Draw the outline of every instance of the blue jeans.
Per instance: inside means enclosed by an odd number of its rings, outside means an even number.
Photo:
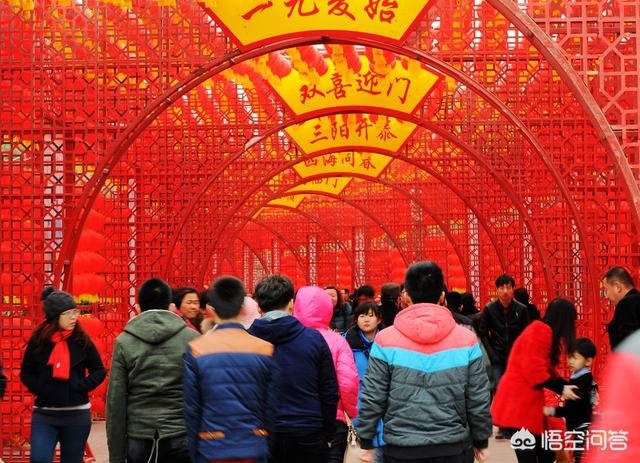
[[[501,365],[491,365],[491,386],[493,394],[494,394],[501,379],[505,371],[505,367]]]
[[[90,416],[88,424],[57,426],[42,422],[36,419],[33,420],[31,426],[31,452],[30,463],[52,463],[56,444],[60,441],[61,457],[61,462],[68,463],[82,463],[86,444],[91,428]]]

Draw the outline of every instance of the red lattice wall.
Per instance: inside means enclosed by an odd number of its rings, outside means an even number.
[[[470,290],[483,305],[494,295],[493,279],[505,271],[529,289],[539,307],[558,294],[575,300],[580,313],[579,333],[594,338],[604,355],[608,346],[604,328],[612,313],[599,288],[600,275],[611,265],[625,265],[637,273],[640,157],[638,138],[638,88],[640,8],[636,0],[519,1],[520,10],[506,0],[477,1],[435,0],[402,46],[345,37],[302,38],[240,53],[219,26],[193,1],[97,1],[3,0],[0,4],[0,250],[2,362],[10,378],[8,393],[0,405],[2,459],[15,462],[26,457],[31,398],[19,384],[19,364],[25,341],[42,318],[38,297],[43,285],[51,283],[69,290],[106,326],[99,336],[108,362],[111,341],[128,318],[137,286],[149,276],[162,276],[175,285],[203,285],[220,273],[236,273],[250,289],[262,275],[277,271],[291,276],[297,284],[379,285],[401,278],[405,265],[417,259],[434,259],[443,265],[451,287]],[[319,193],[308,186],[336,181],[329,175],[303,180],[292,166],[316,157],[297,148],[282,130],[306,120],[292,113],[266,83],[264,55],[313,44],[326,57],[324,42],[352,46],[366,56],[370,47],[383,48],[395,58],[417,60],[445,77],[416,112],[403,118],[419,126],[379,176],[355,175],[339,194]],[[297,207],[267,205],[298,184],[309,194]],[[328,106],[326,115],[340,113]]]

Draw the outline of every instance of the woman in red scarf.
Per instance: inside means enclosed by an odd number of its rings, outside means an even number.
[[[30,339],[24,354],[21,370],[21,380],[36,397],[32,418],[31,431],[31,462],[52,462],[56,444],[60,441],[61,461],[65,463],[79,463],[83,461],[84,450],[91,426],[91,417],[88,393],[102,383],[106,375],[106,371],[96,348],[77,322],[79,312],[71,294],[48,287],[43,292],[42,296],[45,321],[40,324]]]

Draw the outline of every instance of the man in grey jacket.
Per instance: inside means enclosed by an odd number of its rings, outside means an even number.
[[[372,440],[378,433],[378,422],[383,419],[384,463],[462,463],[467,442],[471,438],[477,461],[484,461],[487,456],[487,448],[492,426],[489,408],[489,383],[477,338],[472,331],[457,325],[448,309],[440,305],[444,299],[444,283],[442,271],[435,262],[418,262],[408,268],[404,284],[412,304],[397,315],[393,326],[379,332],[370,353],[369,362],[363,383],[357,429],[363,449],[372,449]],[[374,451],[368,451],[363,456],[363,461],[373,461]]]
[[[199,334],[186,327],[184,320],[168,310],[171,302],[171,290],[168,284],[162,280],[154,278],[144,282],[138,291],[138,300],[141,313],[128,322],[123,332],[115,340],[109,381],[107,403],[107,437],[110,463],[135,463],[152,461],[160,463],[190,463],[186,439],[186,430],[183,412],[184,405],[183,392],[183,357],[188,343]]]

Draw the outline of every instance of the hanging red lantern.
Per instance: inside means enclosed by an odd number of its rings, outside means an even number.
[[[73,264],[74,272],[81,273],[97,273],[105,270],[104,269],[106,259],[98,253],[91,251],[81,251],[76,253]]]
[[[278,52],[273,52],[268,54],[267,64],[271,70],[277,77],[282,78],[286,77],[291,73],[292,69],[292,65],[289,59],[286,58],[282,53]]]
[[[85,273],[83,274],[74,274],[72,287],[73,286],[72,292],[76,295],[91,294],[98,294],[103,291],[103,290],[106,285],[106,280],[103,276]]]
[[[342,47],[344,51],[344,55],[348,65],[351,70],[355,73],[361,72],[362,65],[359,54],[356,49],[355,45],[343,45]]]
[[[328,65],[323,57],[317,49],[313,46],[309,45],[309,46],[298,47],[301,57],[306,63],[310,68],[314,68],[320,76],[324,75],[328,70]]]

